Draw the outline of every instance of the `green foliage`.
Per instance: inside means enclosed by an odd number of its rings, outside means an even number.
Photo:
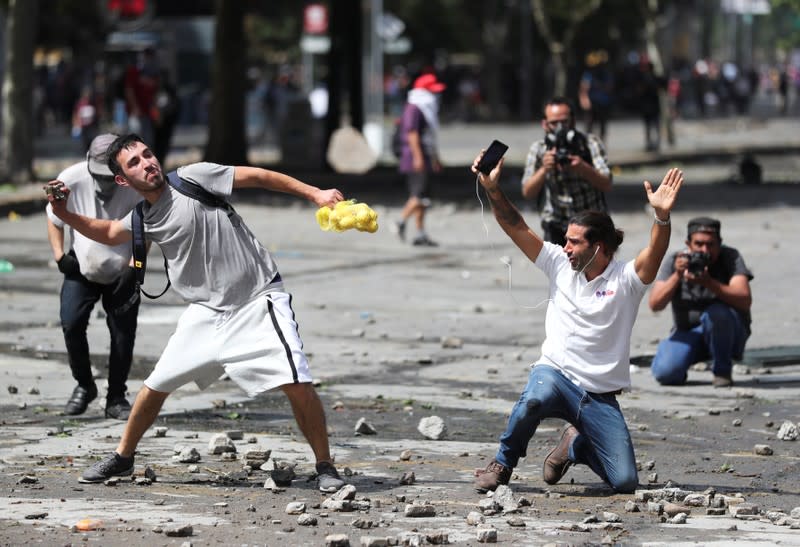
[[[793,48],[800,47],[800,0],[773,0],[772,5],[772,10],[768,18],[770,28],[775,34],[776,45],[780,48],[787,51]]]

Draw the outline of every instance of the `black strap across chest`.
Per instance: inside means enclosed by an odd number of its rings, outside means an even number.
[[[154,296],[147,293],[143,288],[143,284],[146,271],[147,253],[147,244],[144,227],[144,207],[146,202],[144,199],[135,206],[132,217],[132,236],[133,258],[137,286],[142,293],[149,298],[156,299],[163,295],[171,285],[168,270],[166,257],[164,257],[164,266],[167,279],[167,285],[160,294]],[[234,208],[225,200],[209,192],[195,183],[180,178],[175,170],[167,174],[167,182],[177,191],[202,203],[207,206],[225,210],[229,217],[235,213]]]

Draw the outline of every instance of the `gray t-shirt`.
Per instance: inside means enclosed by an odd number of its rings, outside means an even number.
[[[66,210],[92,218],[116,220],[125,216],[143,198],[131,188],[116,186],[109,199],[101,199],[96,192],[96,185],[84,161],[70,166],[58,175],[58,179],[69,188],[70,192]],[[109,284],[115,281],[129,264],[132,252],[131,243],[109,246],[94,241],[68,226],[71,247],[79,263],[81,274],[94,283]],[[49,203],[46,208],[46,215],[56,227],[63,228],[66,224],[52,212],[52,207]]]
[[[144,208],[145,237],[159,246],[167,260],[170,279],[175,290],[186,301],[203,305],[215,310],[224,311],[236,308],[246,303],[259,294],[282,288],[281,282],[272,283],[278,272],[276,264],[267,250],[262,246],[237,213],[228,214],[224,209],[210,207],[182,194],[166,183],[164,191],[157,202]],[[178,176],[202,187],[217,196],[228,198],[233,190],[234,167],[208,163],[196,163],[178,169]],[[132,215],[128,215],[123,221],[125,228],[131,231]]]

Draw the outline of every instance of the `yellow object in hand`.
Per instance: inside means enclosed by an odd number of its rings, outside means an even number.
[[[345,200],[337,203],[332,210],[329,206],[322,206],[316,213],[316,218],[318,223],[323,231],[333,231],[340,232],[354,228],[360,231],[365,231],[371,233],[376,232],[378,228],[377,217],[377,213],[364,203],[358,203],[354,200]]]

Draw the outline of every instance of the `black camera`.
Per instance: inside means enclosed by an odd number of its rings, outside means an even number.
[[[559,125],[555,130],[547,132],[545,136],[545,142],[547,149],[555,151],[555,159],[558,164],[562,166],[569,165],[571,161],[570,156],[576,155],[591,163],[591,158],[585,136],[577,130],[565,126]]]
[[[687,253],[688,263],[687,270],[694,275],[701,275],[710,262],[710,254],[700,251],[696,251],[691,253]]]

